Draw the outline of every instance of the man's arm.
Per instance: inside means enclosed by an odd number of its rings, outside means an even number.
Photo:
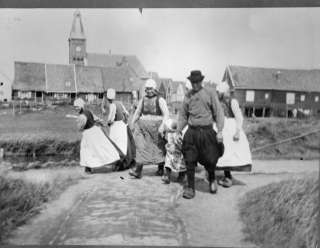
[[[181,110],[179,112],[178,123],[178,127],[177,131],[179,132],[183,132],[182,131],[188,123],[188,104],[186,98],[187,97],[185,97],[183,102]]]

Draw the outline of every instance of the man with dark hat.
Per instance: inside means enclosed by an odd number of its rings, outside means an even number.
[[[182,149],[187,169],[187,187],[184,188],[183,197],[187,199],[192,199],[195,195],[195,168],[198,162],[206,167],[209,177],[209,191],[213,194],[217,192],[217,184],[215,178],[215,169],[217,161],[223,152],[222,135],[222,131],[224,124],[224,116],[223,111],[218,99],[215,89],[202,87],[202,82],[204,78],[200,70],[193,70],[188,78],[192,85],[192,89],[185,96],[182,108],[179,114],[178,132],[181,132],[187,124],[188,128],[183,138]],[[217,125],[217,134],[213,129],[213,124],[215,121]]]

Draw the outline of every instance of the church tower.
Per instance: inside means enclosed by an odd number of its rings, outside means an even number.
[[[86,64],[85,59],[86,61],[86,39],[80,13],[77,9],[74,14],[72,26],[70,34],[68,41],[69,41],[69,64],[84,65]]]

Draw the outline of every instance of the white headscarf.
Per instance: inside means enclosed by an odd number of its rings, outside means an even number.
[[[229,84],[225,82],[221,82],[221,83],[217,85],[216,90],[220,93],[225,93],[229,91],[230,89],[229,85],[227,85]]]
[[[173,131],[177,129],[177,121],[173,119],[169,118],[170,119],[165,120],[164,125],[164,127],[166,130]]]
[[[110,87],[107,91],[107,99],[112,100],[114,100],[116,95],[116,93],[115,89],[111,88]]]
[[[145,88],[151,88],[156,89],[157,85],[155,81],[152,79],[148,79],[147,81],[146,79]]]
[[[77,98],[74,102],[74,106],[77,107],[84,108],[85,104],[84,100],[81,98]]]

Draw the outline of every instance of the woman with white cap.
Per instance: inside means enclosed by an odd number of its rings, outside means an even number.
[[[224,111],[225,118],[223,131],[222,131],[224,147],[224,152],[223,156],[218,159],[216,170],[224,170],[225,177],[217,182],[224,187],[232,187],[232,178],[231,171],[251,171],[252,163],[251,154],[248,141],[242,127],[243,123],[243,118],[242,113],[237,100],[234,96],[233,92],[230,91],[230,86],[225,82],[221,82],[223,83],[218,84],[216,89],[219,94],[219,99],[222,107]]]
[[[164,126],[164,122],[169,118],[169,112],[166,101],[161,97],[158,94],[156,83],[153,79],[148,79],[145,84],[145,95],[139,102],[131,122],[131,127],[134,131],[134,137],[136,144],[136,167],[129,172],[130,175],[141,179],[143,165],[150,164],[158,164],[158,170],[155,175],[162,176],[164,172],[165,152],[165,139],[163,138]]]
[[[77,123],[78,129],[82,132],[82,136],[80,146],[80,165],[85,167],[85,172],[92,172],[92,169],[101,167],[106,165],[110,165],[115,163],[119,161],[120,157],[119,153],[112,143],[105,135],[99,127],[95,125],[94,115],[88,110],[84,109],[85,103],[80,97],[74,101],[74,105],[75,109],[79,112]]]
[[[109,132],[109,136],[111,139],[120,150],[121,152],[121,157],[122,161],[120,169],[124,169],[129,167],[130,165],[135,163],[135,143],[130,129],[126,123],[125,123],[129,115],[128,111],[126,109],[123,104],[119,101],[115,101],[116,91],[112,88],[108,88],[106,97],[108,102],[109,111],[106,122],[110,128]],[[102,108],[103,113],[108,112],[104,109],[104,105],[103,103]]]

